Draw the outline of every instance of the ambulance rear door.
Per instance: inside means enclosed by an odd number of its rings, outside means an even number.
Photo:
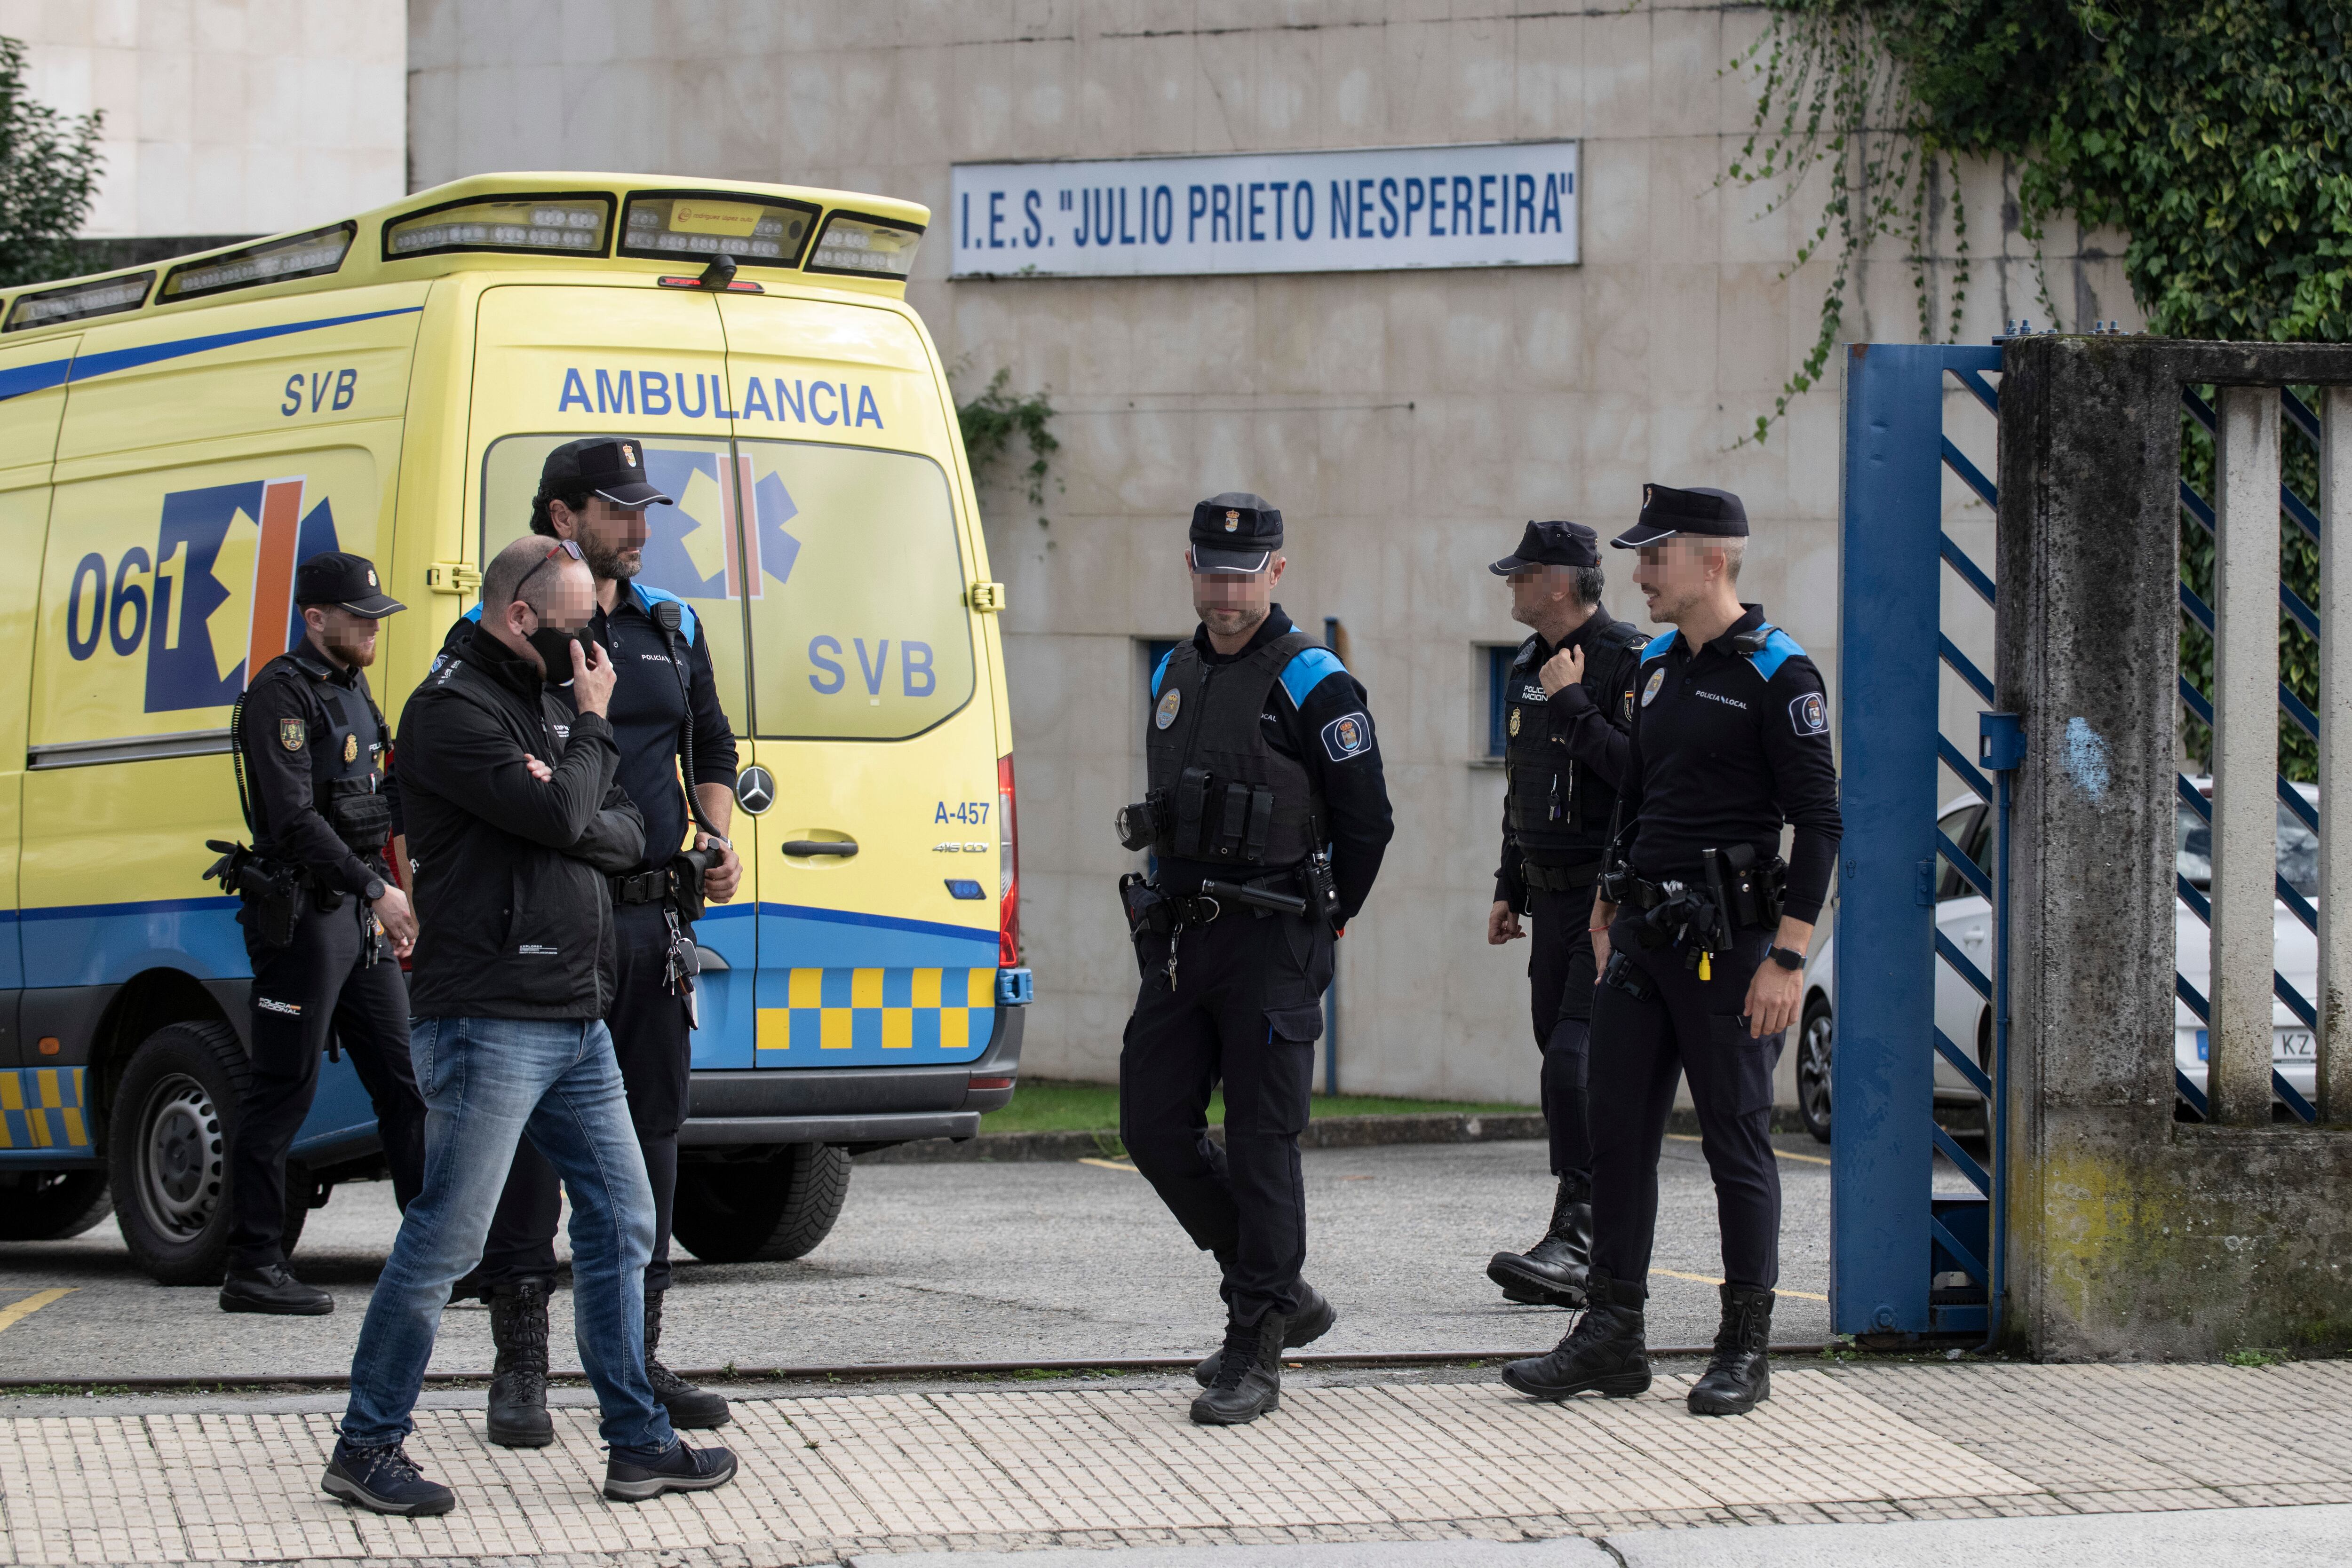
[[[955,426],[936,359],[914,321],[896,308],[772,295],[721,296],[745,535],[744,608],[751,637],[751,745],[744,760],[772,800],[737,838],[755,881],[759,915],[756,1061],[761,1068],[805,1069],[956,1063],[980,1057],[992,1037],[999,946],[1000,790],[987,647],[968,601],[977,568],[953,466]]]

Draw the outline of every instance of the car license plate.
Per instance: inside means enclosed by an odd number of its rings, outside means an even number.
[[[2273,1061],[2297,1061],[2313,1060],[2315,1055],[2314,1036],[2312,1030],[2299,1029],[2274,1030]]]

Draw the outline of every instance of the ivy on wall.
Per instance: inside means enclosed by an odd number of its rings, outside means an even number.
[[[1030,506],[1043,508],[1052,457],[1061,444],[1048,429],[1055,412],[1045,391],[1018,398],[1009,392],[1010,368],[1000,368],[980,393],[958,406],[958,417],[974,481],[984,486],[1018,436],[1026,444],[1032,461],[1015,472]],[[1036,517],[1040,527],[1047,526],[1045,516]]]

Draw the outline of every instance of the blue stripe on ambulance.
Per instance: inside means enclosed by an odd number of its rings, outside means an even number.
[[[367,312],[302,322],[279,324],[73,356],[0,371],[0,401],[60,385],[238,344],[421,311],[421,306]]]

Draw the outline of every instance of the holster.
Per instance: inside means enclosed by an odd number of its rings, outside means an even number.
[[[242,843],[206,840],[206,847],[220,852],[222,859],[205,873],[206,878],[218,881],[225,891],[241,899],[249,930],[266,946],[283,948],[291,946],[301,921],[310,911],[311,894],[310,879],[298,868],[262,859]]]
[[[1118,886],[1131,938],[1139,936],[1147,930],[1165,936],[1174,928],[1175,910],[1171,900],[1151,885],[1142,873],[1131,873],[1122,876]]]

